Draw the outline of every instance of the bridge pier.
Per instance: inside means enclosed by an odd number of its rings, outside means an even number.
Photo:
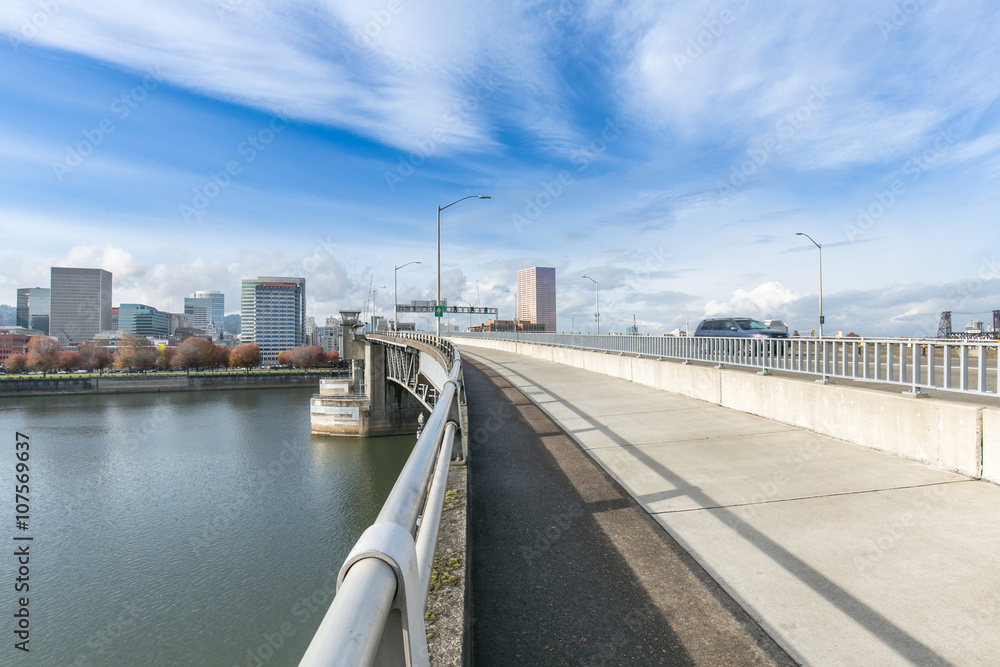
[[[411,393],[398,384],[387,380],[386,347],[369,341],[363,336],[363,326],[357,323],[357,311],[341,311],[342,321],[341,348],[342,358],[351,362],[351,375],[350,379],[336,378],[320,379],[320,393],[310,400],[311,434],[322,435],[364,437],[413,434],[416,430],[418,416],[426,409]]]

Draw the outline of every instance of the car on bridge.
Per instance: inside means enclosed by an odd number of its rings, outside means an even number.
[[[770,328],[762,322],[748,318],[712,318],[701,321],[695,332],[695,336],[735,337],[750,338],[788,338],[788,332]]]

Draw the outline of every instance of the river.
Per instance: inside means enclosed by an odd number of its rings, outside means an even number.
[[[315,388],[110,395],[74,395],[0,400],[0,437],[8,442],[0,455],[0,469],[7,493],[3,537],[9,545],[30,545],[29,591],[15,594],[15,547],[4,549],[1,613],[5,640],[0,656],[1,664],[50,665],[297,665],[332,598],[337,569],[364,528],[372,522],[413,446],[413,436],[367,439],[314,437],[309,434],[309,399]],[[16,432],[29,436],[30,512],[26,530],[17,530],[13,494]],[[14,649],[15,614],[20,596],[28,597],[30,654]]]

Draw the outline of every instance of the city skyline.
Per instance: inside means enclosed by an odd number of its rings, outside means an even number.
[[[796,232],[822,243],[825,330],[877,335],[934,335],[941,310],[953,310],[956,329],[1000,307],[1000,196],[1000,88],[994,65],[1000,55],[1000,18],[988,2],[967,2],[958,7],[912,3],[761,6],[745,1],[665,7],[650,1],[619,7],[604,3],[441,5],[303,2],[278,14],[251,2],[173,3],[150,21],[146,11],[116,0],[95,7],[13,0],[0,8],[0,89],[8,103],[0,111],[0,301],[15,306],[17,289],[45,285],[49,266],[100,267],[114,274],[114,300],[183,313],[183,297],[210,286],[236,311],[242,279],[260,275],[302,275],[310,284],[308,311],[321,318],[364,305],[370,285],[390,285],[394,266],[421,261],[399,273],[399,303],[434,297],[434,208],[470,194],[490,195],[490,201],[464,203],[442,212],[442,298],[513,312],[517,270],[526,266],[553,266],[561,276],[557,303],[560,328],[593,328],[594,284],[568,276],[590,275],[600,282],[601,331],[624,331],[636,316],[640,332],[664,333],[713,314],[777,318],[802,331],[818,325],[817,249]],[[433,328],[432,317],[417,317],[418,327]]]

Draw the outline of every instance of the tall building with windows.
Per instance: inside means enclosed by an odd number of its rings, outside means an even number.
[[[256,343],[260,351],[262,364],[275,363],[279,353],[306,344],[306,312],[305,279],[296,277],[259,277],[255,280],[243,280],[241,294],[241,341]]]
[[[547,267],[533,267],[517,271],[517,319],[529,321],[536,324],[543,324],[546,331],[556,331],[556,281],[555,268]]]
[[[23,328],[38,331],[45,334],[49,334],[50,298],[50,288],[17,288],[16,317],[16,325]]]
[[[52,267],[50,274],[50,302],[49,335],[57,338],[63,346],[89,341],[99,332],[112,330],[112,273],[101,269]]]
[[[118,308],[118,330],[151,338],[167,338],[170,333],[171,314],[143,304],[121,304]]]
[[[184,299],[184,313],[188,315],[188,326],[204,330],[208,330],[208,323],[212,324],[216,332],[221,336],[224,322],[224,293],[217,291],[198,291]]]

